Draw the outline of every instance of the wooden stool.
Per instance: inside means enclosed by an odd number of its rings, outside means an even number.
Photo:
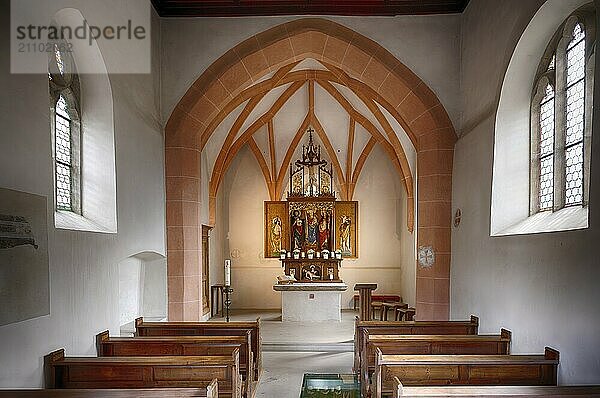
[[[371,319],[376,319],[376,311],[378,311],[379,309],[380,319],[381,317],[383,305],[383,302],[379,301],[372,301],[371,304]]]
[[[395,309],[395,320],[398,321],[413,321],[416,312],[415,308],[408,308],[408,304],[404,307],[399,307]]]
[[[220,307],[220,312],[222,318],[224,314],[223,308],[224,302],[223,296],[224,296],[224,284],[211,285],[211,301],[210,299],[211,307],[211,317],[219,314],[219,309]]]
[[[397,310],[400,308],[408,308],[408,304],[404,303],[395,303],[397,302],[392,303],[384,302],[382,305],[380,312],[380,320],[383,321],[387,321],[388,319],[388,312],[391,308],[395,320],[396,320],[398,312]]]

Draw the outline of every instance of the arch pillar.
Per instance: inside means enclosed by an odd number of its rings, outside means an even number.
[[[201,243],[202,229],[199,216],[201,207],[200,184],[200,151],[194,148],[165,146],[165,158],[167,245],[168,317],[169,321],[199,321],[202,316],[201,273]]]

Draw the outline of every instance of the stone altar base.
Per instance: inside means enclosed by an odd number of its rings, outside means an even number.
[[[347,289],[347,285],[343,283],[296,283],[288,285],[275,285],[273,289],[282,293],[282,321],[298,321],[309,322],[332,321],[341,322],[341,293]]]

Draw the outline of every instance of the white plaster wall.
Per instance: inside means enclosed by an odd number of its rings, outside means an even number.
[[[165,258],[154,259],[156,260],[145,261],[143,267],[143,283],[141,291],[142,300],[141,305],[141,315],[145,317],[154,318],[165,318],[167,315],[167,262]]]
[[[454,125],[458,127],[460,110],[459,97],[459,87],[460,15],[435,15],[431,16],[362,17],[340,17],[324,16],[374,40],[388,50],[422,79],[439,97],[444,106],[449,113]],[[182,18],[161,20],[163,53],[162,70],[163,81],[162,90],[163,117],[166,121],[176,104],[205,69],[227,51],[244,40],[277,25],[300,17],[248,17],[244,18]]]
[[[359,282],[376,282],[379,286],[376,292],[400,294],[409,303],[414,305],[415,287],[414,235],[409,233],[406,226],[406,194],[388,157],[380,147],[376,146],[365,165],[358,182],[354,199],[359,201],[359,259],[344,259],[340,277],[351,287],[342,296],[342,307],[347,308],[352,305],[353,285]],[[281,308],[280,293],[273,291],[272,286],[282,272],[279,259],[264,259],[264,201],[269,199],[263,176],[254,156],[248,148],[244,147],[233,162],[223,182],[221,190],[223,197],[223,215],[217,219],[217,225],[222,226],[225,239],[223,250],[224,256],[232,259],[233,308]]]
[[[95,355],[94,335],[108,328],[113,335],[119,332],[118,283],[118,262],[143,250],[165,254],[165,234],[163,137],[161,133],[158,101],[159,57],[153,58],[152,75],[110,75],[113,93],[116,153],[118,234],[106,234],[60,230],[53,228],[53,186],[49,121],[48,83],[46,75],[9,75],[9,57],[3,56],[0,60],[0,79],[3,89],[0,98],[0,122],[3,126],[0,135],[0,186],[47,196],[48,204],[50,292],[50,315],[0,327],[0,387],[41,387],[43,382],[43,356],[56,349],[64,347],[68,355]],[[3,54],[9,54],[10,22],[9,0],[1,0],[0,5],[0,48]],[[158,19],[153,16],[153,54],[158,54],[159,34]],[[110,62],[121,62],[118,58]]]
[[[143,296],[141,295],[143,282],[143,264],[141,260],[134,257],[130,257],[119,263],[119,315],[119,325],[123,325],[133,320],[140,315]]]
[[[453,209],[462,208],[462,224],[452,234],[451,297],[451,318],[463,319],[473,312],[480,317],[480,333],[497,332],[501,326],[513,331],[512,352],[517,353],[541,353],[546,345],[560,350],[559,384],[600,383],[600,349],[597,344],[600,333],[600,290],[596,287],[600,276],[597,258],[597,243],[600,238],[599,201],[600,187],[593,176],[590,197],[590,226],[587,230],[543,234],[493,237],[489,236],[495,110],[497,106],[501,83],[512,52],[522,32],[542,1],[511,0],[500,2],[489,0],[472,0],[463,17],[461,75],[464,113],[463,136],[456,145],[453,175]],[[595,134],[592,161],[592,175],[598,174],[600,134]],[[597,110],[594,115],[594,125],[600,122]],[[600,99],[600,92],[596,86],[595,96]]]

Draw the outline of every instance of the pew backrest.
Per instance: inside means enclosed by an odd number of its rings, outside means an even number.
[[[368,386],[370,377],[374,370],[378,350],[384,355],[508,355],[510,352],[511,332],[502,328],[500,334],[496,335],[373,335],[366,333],[364,337],[367,345],[367,351],[365,355],[361,355],[360,377],[361,385]]]
[[[600,397],[600,386],[444,386],[408,387],[404,386],[398,377],[393,377],[393,398],[421,398],[444,397],[450,398],[455,397],[467,398],[486,397],[554,397]]]
[[[242,398],[242,380],[239,370],[239,349],[230,356],[176,356],[154,357],[64,357],[64,348],[47,355],[44,359],[46,374],[46,388],[54,389],[59,388],[73,389],[120,388],[148,388],[181,387],[208,388],[214,379],[218,380],[220,391],[225,395],[235,398]]]
[[[550,385],[555,386],[557,382],[557,370],[559,359],[559,352],[546,346],[545,355],[384,355],[378,350],[373,386],[374,392],[372,397],[381,398],[383,391],[393,390],[393,378],[397,377],[406,386],[466,385],[470,384],[483,385]]]
[[[0,398],[132,398],[130,397],[142,398],[218,398],[218,384],[216,379],[204,388],[165,388],[131,389],[12,389],[0,389]]]
[[[163,336],[141,337],[110,337],[108,331],[104,331],[96,336],[97,353],[99,357],[155,356],[232,356],[235,350],[239,350],[240,356],[240,371],[245,380],[244,393],[248,396],[252,395],[252,389],[254,385],[253,356],[251,349],[251,332],[248,330],[245,336]]]
[[[258,380],[259,376],[262,371],[262,337],[260,331],[260,317],[256,321],[244,322],[146,322],[140,317],[135,320],[136,331],[135,336],[143,337],[148,336],[233,336],[244,335],[248,329],[251,331],[252,338],[251,347],[253,353],[255,370],[254,380]]]
[[[378,321],[361,321],[356,316],[355,323],[354,372],[360,371],[362,353],[368,351],[364,337],[367,333],[382,335],[383,334],[406,334],[439,335],[443,334],[470,335],[474,335],[478,334],[479,318],[471,314],[470,321],[396,321],[392,322]]]

